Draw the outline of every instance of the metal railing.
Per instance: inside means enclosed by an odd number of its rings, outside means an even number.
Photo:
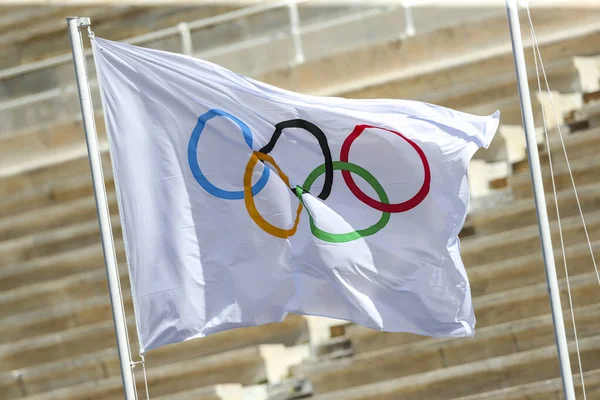
[[[140,35],[124,40],[125,43],[137,45],[142,45],[146,43],[161,39],[177,36],[181,38],[182,44],[181,53],[189,55],[193,54],[193,47],[191,41],[190,31],[194,29],[198,29],[209,26],[232,21],[265,12],[277,8],[288,7],[295,10],[294,12],[297,16],[297,4],[309,1],[311,0],[287,0],[283,1],[265,3],[202,19],[187,23],[181,23],[175,26]],[[64,64],[72,64],[72,57],[71,53],[56,56],[50,57],[39,61],[4,69],[0,71],[0,81],[31,72]],[[298,18],[290,21],[290,24],[299,24]],[[88,49],[85,53],[86,57],[91,55],[91,50]],[[294,32],[298,32],[297,26],[290,30]]]
[[[415,34],[415,23],[410,6],[403,4],[395,6],[381,6],[355,9],[325,20],[301,24],[298,4],[307,3],[312,0],[286,0],[264,3],[207,18],[185,23],[130,38],[123,42],[174,51],[216,62],[246,75],[253,75],[293,66],[362,45],[367,45],[376,40],[401,39]],[[72,57],[70,53],[0,71],[0,85],[4,86],[5,92],[10,92],[9,83],[19,90],[27,89],[28,85],[21,85],[21,81],[29,79],[36,85],[49,86],[41,91],[26,93],[0,102],[0,119],[6,121],[0,129],[0,135],[63,119],[73,119],[78,115],[77,110],[71,103],[76,104],[76,95],[72,77]],[[215,29],[220,26],[254,17],[263,17],[272,12],[280,12],[287,9],[287,22],[260,34],[241,39],[237,38],[230,43],[222,44],[197,52],[194,37],[204,29]],[[337,43],[324,46],[319,36],[334,29]],[[371,29],[377,33],[367,38],[354,33],[356,25],[359,21],[363,22],[363,29]],[[91,49],[86,52],[92,87],[98,99],[91,58]],[[286,55],[276,60],[272,55],[272,48],[278,44]],[[238,64],[241,52],[248,52],[246,59],[251,59],[250,66]],[[434,22],[435,28],[456,23],[450,18],[443,22]],[[434,29],[434,25],[423,28],[423,32]],[[263,54],[262,65],[258,60],[258,55]],[[233,60],[237,65],[226,65]],[[4,118],[1,113],[12,113]],[[95,101],[98,108],[101,102]],[[421,20],[421,25],[427,25]]]
[[[303,46],[298,5],[310,0],[287,0],[265,3],[194,21],[159,30],[127,39],[125,43],[155,47],[161,40],[172,43],[175,38],[181,47],[165,46],[169,50],[209,60],[218,60],[248,49],[267,48],[270,43],[290,41],[290,46],[293,50],[291,58],[282,57],[252,70],[237,71],[250,75],[268,71],[269,67],[278,68],[302,64],[306,59]],[[72,81],[72,57],[70,53],[11,68],[0,71],[0,84],[12,83],[15,90],[20,92],[21,96],[9,95],[0,104],[0,114],[6,114],[2,118],[5,122],[0,129],[0,135],[37,125],[34,111],[28,112],[23,117],[19,109],[26,107],[34,107],[38,104],[49,110],[43,112],[45,118],[41,118],[39,124],[47,123],[49,118],[55,120],[72,119],[78,114],[71,115],[70,103],[74,102],[76,95]],[[194,45],[193,34],[202,30],[279,10],[287,9],[288,21],[275,29],[246,39],[239,40],[197,52]],[[353,11],[350,16],[356,19],[374,13],[380,13],[386,10],[382,7]],[[44,88],[40,91],[29,93],[22,93],[30,88],[19,83],[24,80],[29,80]],[[88,62],[92,88],[95,89],[94,69],[91,60],[91,49],[85,52]],[[327,20],[327,26],[334,26],[347,20],[348,15]],[[306,25],[307,32],[312,32],[311,25]],[[10,88],[5,87],[5,92],[10,92]]]

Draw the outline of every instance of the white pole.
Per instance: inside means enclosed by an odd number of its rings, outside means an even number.
[[[414,36],[416,32],[412,13],[412,7],[411,9],[412,4],[408,1],[404,1],[403,0],[402,5],[404,9],[405,28],[405,32],[406,36],[411,37],[409,36]]]
[[[518,11],[516,0],[506,0],[511,37],[520,99],[523,123],[526,137],[527,149],[533,185],[533,189],[545,266],[558,353],[564,393],[566,400],[575,400],[575,395],[569,356],[569,352],[564,323],[558,282],[556,271],[544,190],[531,103]]]
[[[193,56],[193,47],[190,29],[188,23],[182,22],[177,25],[178,30],[179,30],[182,49],[182,53],[188,56]]]
[[[300,20],[298,8],[296,0],[288,0],[287,2],[289,14],[289,18],[291,34],[295,51],[295,59],[293,65],[298,65],[303,63],[305,59],[302,43],[300,27]]]
[[[136,395],[129,344],[126,329],[126,321],[122,305],[118,270],[110,217],[100,155],[90,88],[88,80],[82,39],[80,29],[88,27],[90,23],[89,18],[69,17],[67,20],[72,50],[85,134],[89,158],[102,242],[110,295],[113,317],[117,340],[117,344],[125,396],[125,400],[136,400]]]

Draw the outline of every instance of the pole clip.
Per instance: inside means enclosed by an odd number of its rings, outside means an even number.
[[[89,27],[91,26],[91,22],[89,17],[79,17],[77,20],[77,26],[80,28],[84,28]]]

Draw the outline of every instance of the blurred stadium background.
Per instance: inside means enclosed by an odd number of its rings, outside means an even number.
[[[122,399],[121,380],[88,163],[65,18],[70,15],[89,16],[97,36],[204,58],[238,72],[283,88],[309,94],[358,98],[400,98],[426,101],[477,114],[502,111],[501,126],[491,148],[477,153],[469,172],[472,195],[471,211],[461,236],[463,257],[471,282],[479,331],[473,339],[432,339],[412,335],[383,333],[339,321],[290,315],[284,323],[230,331],[148,352],[146,359],[151,398],[217,400],[286,400],[308,398],[316,400],[477,399],[561,399],[561,384],[527,160],[506,13],[502,3],[460,5],[451,1],[408,5],[336,0],[328,2],[312,1],[297,2],[268,1],[242,7],[232,2],[158,6],[0,6],[0,399]],[[541,105],[545,103],[557,188],[588,399],[600,399],[600,293],[557,130],[561,126],[596,256],[600,232],[600,4],[586,2],[585,8],[563,2],[561,6],[531,8],[558,119],[554,119],[548,93],[538,94],[526,13],[521,14],[536,123],[544,168],[546,191],[551,193],[546,144],[543,138]],[[88,62],[119,262],[126,263],[93,62]],[[136,338],[126,266],[122,264],[121,275],[133,354],[137,357]],[[573,337],[561,251],[556,253],[570,343]],[[555,247],[559,246],[554,198],[548,197]],[[145,398],[141,367],[135,367],[141,398]],[[573,372],[579,371],[572,347]]]

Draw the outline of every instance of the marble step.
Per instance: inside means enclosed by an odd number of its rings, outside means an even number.
[[[40,257],[47,257],[51,255],[89,245],[95,243],[101,243],[100,233],[98,221],[94,219],[87,221],[61,228],[45,231],[6,241],[0,242],[0,258],[4,266],[19,264]],[[111,219],[114,237],[121,237],[120,219],[118,215],[113,215]]]
[[[13,216],[22,216],[33,211],[46,207],[59,205],[66,202],[80,200],[84,198],[92,198],[94,194],[90,176],[81,176],[76,178],[54,181],[49,181],[35,188],[2,196],[0,199],[0,218],[5,218]],[[115,191],[112,176],[105,176],[105,182],[107,193],[112,193]]]
[[[287,348],[282,345],[260,345],[229,351],[206,357],[196,358],[165,364],[146,362],[149,392],[153,396],[160,396],[192,389],[204,387],[208,385],[237,383],[247,385],[263,382],[276,382],[285,378],[288,374],[290,363],[298,363],[308,356],[310,350],[306,344]],[[81,383],[25,397],[29,400],[40,400],[59,399],[72,400],[121,399],[123,395],[122,383],[117,363],[105,367],[108,378],[90,380],[83,378]],[[139,373],[136,378],[139,393],[143,393],[143,382]]]
[[[0,374],[0,386],[13,387],[17,376],[19,382],[25,386],[28,395],[57,389],[86,382],[92,379],[102,379],[120,375],[119,363],[117,351],[115,347],[115,336],[112,321],[106,321],[55,335],[49,335],[31,340],[24,340],[0,347],[0,353],[4,364],[15,368]],[[153,367],[177,363],[188,360],[217,358],[228,352],[253,346],[267,345],[261,353],[269,353],[269,346],[275,346],[273,351],[279,352],[283,345],[295,346],[307,342],[307,329],[305,319],[301,316],[289,316],[283,323],[227,331],[204,338],[179,343],[152,350],[146,354],[146,364]],[[130,320],[129,336],[132,343],[132,353],[137,360],[138,351],[134,323]],[[28,358],[26,363],[18,358]]]
[[[596,127],[570,133],[563,132],[563,138],[568,157],[571,162],[580,159],[596,155],[597,153],[595,150],[600,143],[600,127]],[[565,160],[563,148],[560,138],[553,134],[550,138],[550,148],[553,165],[558,165],[565,164]],[[546,166],[549,162],[549,159],[545,143],[541,144],[539,153],[541,163]]]
[[[36,258],[22,263],[5,266],[0,268],[0,291],[15,290],[26,286],[50,281],[58,279],[66,278],[70,275],[92,270],[103,269],[105,264],[101,244],[99,243],[93,243],[89,245],[51,255],[47,257]],[[117,256],[117,260],[125,261],[125,252],[122,239],[117,238],[115,241],[115,248]],[[124,264],[121,268],[127,268]]]
[[[64,151],[63,158],[56,155],[45,163],[36,164],[32,164],[29,168],[25,168],[0,175],[0,194],[5,195],[13,193],[25,192],[38,189],[50,182],[68,181],[84,177],[89,179],[91,186],[91,172],[86,148],[82,148],[81,151],[75,152]],[[112,168],[106,138],[102,138],[101,157],[104,175],[107,177],[112,175]],[[76,127],[82,130],[80,132],[83,140],[83,128],[79,126]],[[55,135],[61,133],[52,131]]]
[[[570,161],[571,170],[575,184],[577,189],[583,189],[586,185],[600,183],[600,159],[596,156],[592,156]],[[513,193],[517,199],[530,198],[533,196],[531,177],[529,171],[512,175],[509,179],[509,183]],[[562,191],[573,190],[571,178],[566,163],[558,163],[553,161],[554,182],[558,191]],[[549,167],[543,169],[543,180],[544,188],[546,193],[552,193],[552,179]]]
[[[541,400],[554,399],[558,400],[563,399],[563,387],[561,378],[555,378],[542,381],[500,389],[489,392],[473,395],[452,399],[455,400]],[[584,381],[587,397],[589,399],[600,399],[600,369],[584,372]],[[581,375],[577,374],[573,376],[577,398],[583,398],[583,394],[581,382]],[[577,369],[572,370],[577,372]]]
[[[537,217],[535,205],[533,198],[522,198],[491,208],[484,208],[468,215],[469,225],[473,228],[476,235],[487,235],[507,231],[525,226],[537,224]],[[600,182],[595,183],[577,185],[580,203],[585,216],[598,210],[600,205]],[[574,192],[571,188],[567,187],[557,193],[561,221],[569,217],[579,215],[579,210]],[[546,199],[548,214],[552,224],[556,224],[556,203],[552,193],[547,193]]]
[[[218,385],[195,389],[178,393],[162,396],[161,396],[155,400],[244,400],[244,389],[242,385],[238,384],[222,384]]]
[[[0,359],[4,368],[15,369],[30,365],[22,363],[41,363],[50,361],[58,354],[64,355],[66,351],[89,352],[98,350],[97,343],[109,342],[113,336],[111,329],[112,325],[108,296],[104,296],[104,301],[99,297],[83,300],[87,304],[74,312],[75,316],[84,315],[86,319],[72,321],[71,314],[63,315],[58,311],[50,309],[50,313],[58,313],[57,317],[62,324],[64,331],[49,331],[44,341],[41,336],[34,336],[23,340],[21,345],[15,346],[8,343],[1,347],[5,350],[0,353]],[[545,282],[533,285],[474,298],[474,305],[479,327],[492,325],[541,315],[550,311]],[[595,273],[590,273],[571,277],[571,288],[576,308],[600,301],[600,293]],[[3,325],[10,326],[12,321],[13,328],[6,335],[14,338],[19,332],[28,330],[38,320],[23,322],[18,314],[2,321]],[[104,322],[103,329],[93,332],[102,336],[103,340],[87,341],[89,325]],[[132,315],[129,293],[125,292],[124,299],[128,315]],[[561,281],[563,292],[563,306],[566,307],[565,288],[564,281]],[[55,345],[59,337],[60,346]],[[28,357],[22,357],[27,351]]]
[[[50,334],[56,334],[71,329],[102,321],[112,321],[112,312],[108,294],[102,294],[93,297],[89,296],[75,301],[64,302],[46,307],[40,307],[31,311],[12,314],[0,319],[0,338],[3,344],[24,339]],[[130,291],[124,291],[122,297],[127,315],[133,315],[133,309]]]
[[[102,268],[97,268],[92,270],[71,275],[67,277],[27,286],[14,290],[5,291],[0,294],[0,319],[35,310],[41,308],[49,308],[101,295],[108,296],[108,286],[106,278],[106,270]],[[120,273],[122,292],[129,292],[129,281],[126,269],[121,269]]]
[[[467,268],[478,265],[505,260],[539,252],[541,248],[538,225],[535,224],[498,233],[472,236],[461,241],[461,253],[463,262]],[[561,219],[563,235],[565,246],[569,246],[579,243],[586,243],[586,238],[579,214],[571,217]],[[585,220],[590,240],[594,241],[600,239],[600,211],[585,213]],[[559,248],[560,244],[559,237],[559,230],[557,224],[551,224],[552,243],[555,248]]]
[[[333,360],[317,360],[312,363],[306,363],[293,368],[294,375],[307,377],[312,383],[315,393],[330,392],[420,373],[512,354],[555,344],[553,322],[550,313],[539,317],[534,317],[478,329],[474,338],[457,338],[429,339],[374,351],[358,354],[352,357]],[[600,326],[600,305],[596,304],[575,309],[579,339],[596,336]],[[570,322],[570,314],[565,311],[565,321]],[[568,323],[567,331],[572,332],[572,324]]]
[[[87,196],[76,200],[63,202],[53,205],[36,209],[16,215],[11,216],[0,219],[0,242],[19,238],[27,235],[49,230],[66,227],[77,223],[97,220],[97,212],[95,200],[94,196]],[[118,215],[118,209],[116,193],[110,192],[108,195],[108,203],[111,214]]]
[[[507,387],[521,385],[559,377],[559,369],[555,343],[548,346],[512,354],[439,369],[414,375],[391,379],[314,396],[314,400],[395,400],[401,398],[409,398],[435,400],[442,400],[492,391]],[[584,371],[600,369],[600,336],[593,336],[580,340],[580,348]],[[571,359],[575,361],[575,346],[570,344]]]

